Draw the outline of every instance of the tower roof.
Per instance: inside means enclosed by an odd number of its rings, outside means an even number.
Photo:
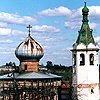
[[[42,58],[43,54],[43,50],[41,46],[30,36],[30,28],[31,28],[29,24],[29,27],[26,28],[29,28],[29,34],[27,38],[21,43],[19,45],[16,49],[15,52],[16,57],[21,61],[38,61]]]
[[[86,5],[86,1],[84,7],[82,10],[83,14],[87,14],[88,15],[89,10]]]
[[[87,46],[91,43],[95,44],[95,42],[92,35],[92,29],[90,29],[88,22],[88,14],[89,10],[86,5],[86,1],[84,7],[82,10],[83,19],[82,22],[83,22],[81,28],[79,32],[79,35],[76,42],[78,44],[82,43],[86,45]]]

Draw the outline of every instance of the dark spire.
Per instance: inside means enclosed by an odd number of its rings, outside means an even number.
[[[85,3],[83,10],[82,8],[82,12],[83,18],[82,23],[83,21],[81,28],[79,32],[79,34],[78,38],[76,42],[78,44],[82,43],[86,45],[87,46],[89,46],[87,45],[91,43],[95,44],[92,34],[92,31],[89,26],[88,21],[88,14],[89,10],[86,5],[86,0]]]
[[[30,34],[32,26],[29,24],[29,26],[27,26],[29,34],[30,37]]]
[[[84,4],[85,7],[87,2],[86,0],[85,0],[84,1],[85,6]]]

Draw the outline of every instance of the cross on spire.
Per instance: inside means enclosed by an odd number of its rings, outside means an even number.
[[[28,28],[29,35],[30,37],[30,34],[32,26],[30,24],[26,27]]]
[[[87,1],[88,0],[84,0],[85,5]]]

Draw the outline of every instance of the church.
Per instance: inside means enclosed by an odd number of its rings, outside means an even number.
[[[28,36],[24,41],[19,44],[15,51],[15,54],[18,59],[19,59],[20,63],[19,72],[15,72],[1,76],[0,77],[0,100],[57,100],[58,98],[58,89],[61,84],[61,81],[62,77],[57,75],[45,72],[42,72],[38,69],[40,68],[39,64],[39,60],[43,57],[43,48],[31,37],[30,32],[31,25],[30,25],[26,28],[29,28],[29,32]]]

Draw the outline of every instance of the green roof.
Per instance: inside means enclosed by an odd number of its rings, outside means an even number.
[[[82,10],[83,18],[82,23],[83,21],[81,28],[79,32],[79,34],[78,38],[76,42],[78,44],[82,43],[86,45],[87,46],[91,43],[95,44],[95,42],[92,35],[92,31],[89,26],[88,21],[88,14],[89,10],[86,5],[86,1],[85,4],[85,5],[83,9]]]
[[[88,14],[89,10],[86,5],[86,1],[84,7],[82,10],[82,12]]]

